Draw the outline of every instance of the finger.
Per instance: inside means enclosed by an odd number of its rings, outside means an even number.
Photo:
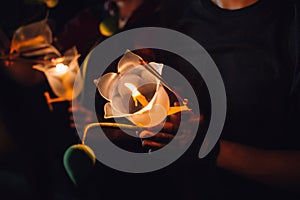
[[[75,112],[77,113],[70,114],[69,117],[70,120],[74,120],[74,119],[76,116],[77,121],[88,121],[89,118],[90,120],[90,116],[88,114],[79,112]],[[74,116],[75,114],[75,117]]]
[[[70,105],[68,109],[69,112],[72,112],[77,106],[78,105],[76,100],[74,98],[74,100],[70,102]]]
[[[189,119],[194,117],[194,113],[190,110],[184,110],[186,111],[182,111],[181,114],[181,119],[182,121],[186,121],[189,120]]]
[[[164,125],[163,129],[160,131],[165,132],[166,132],[175,134],[177,130],[178,126],[179,125],[171,122],[165,122]]]
[[[172,115],[170,115],[170,123],[172,123],[172,126],[170,127],[170,125],[166,124],[166,128],[173,128],[172,129],[171,131],[174,132],[172,131],[177,131],[181,120],[181,112],[177,112],[179,113],[176,113]],[[179,102],[175,102],[174,105],[175,107],[180,106],[180,103]]]
[[[164,123],[163,123],[157,126],[149,128],[148,130],[154,132],[160,132],[158,131],[164,132],[171,133],[175,134],[177,130],[178,126],[178,125],[171,122],[166,122]]]
[[[141,138],[148,138],[153,136],[157,133],[147,130],[145,130],[143,131],[139,134],[140,139]]]
[[[149,128],[148,130],[152,131],[153,132],[157,132],[163,129],[164,129],[165,123],[167,122],[163,122],[155,126]]]
[[[174,123],[179,124],[181,119],[181,112],[177,112],[179,113],[176,113],[172,115],[170,115],[170,121]],[[174,106],[176,107],[181,105],[180,104],[179,102],[174,102]]]
[[[144,147],[156,148],[160,148],[166,145],[164,144],[162,144],[154,141],[148,140],[143,140],[142,145]]]
[[[149,128],[147,129],[153,132],[157,132],[163,129],[164,128],[164,124],[166,123],[163,122],[155,126]]]
[[[70,127],[72,128],[76,128],[75,123],[71,122],[73,123],[70,123]]]
[[[141,138],[151,138],[151,140],[164,141],[169,141],[173,139],[174,137],[174,135],[168,133],[160,132],[157,133],[146,130],[144,131],[142,131],[139,136]]]
[[[199,115],[197,116],[193,116],[188,120],[191,122],[197,122],[202,123],[204,119],[203,115]]]
[[[174,101],[174,106],[180,106],[180,104],[177,100],[175,103]]]
[[[72,114],[77,116],[75,117],[77,118],[86,118],[91,116],[91,113],[87,112],[73,111],[75,112],[69,114],[72,115]]]
[[[168,133],[160,132],[154,135],[154,136],[150,138],[151,140],[163,143],[169,143],[174,137],[174,135]]]
[[[177,114],[170,115],[169,119],[171,120],[169,121],[165,121],[155,126],[149,128],[150,131],[157,132],[161,130],[165,132],[169,132],[171,133],[177,130],[179,126],[180,120],[180,113],[175,113]],[[179,102],[175,102],[174,105],[174,106],[178,106],[180,105]]]
[[[85,109],[80,102],[76,99],[74,99],[74,100],[70,102],[70,105],[68,110],[70,111],[75,110],[80,110]]]
[[[69,106],[68,111],[70,113],[74,112],[73,111],[73,107],[71,106]]]
[[[71,105],[68,109],[69,112],[86,112],[87,111],[84,107],[77,105],[75,106],[74,104],[72,107]]]

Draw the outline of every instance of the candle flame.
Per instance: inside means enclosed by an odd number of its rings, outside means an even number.
[[[137,97],[135,96],[141,95],[141,94],[133,84],[129,83],[125,83],[125,86],[131,90],[132,94],[132,96]]]
[[[55,71],[59,74],[63,74],[67,72],[68,70],[68,66],[63,64],[64,63],[58,63],[56,66]]]
[[[125,83],[124,85],[131,90],[132,94],[132,97],[135,103],[136,108],[138,105],[138,100],[141,104],[141,105],[145,107],[148,103],[147,99],[143,96],[133,84],[129,83]]]

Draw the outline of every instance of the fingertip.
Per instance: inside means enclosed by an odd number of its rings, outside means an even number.
[[[70,126],[71,128],[75,128],[75,123],[71,123]]]
[[[69,111],[71,114],[72,110],[72,106],[71,105],[68,109],[68,113]]]
[[[174,106],[180,106],[180,103],[176,101],[175,103],[174,101]]]
[[[145,147],[145,140],[142,140],[142,146]]]
[[[138,136],[140,137],[138,138],[144,138],[145,134],[146,136],[145,130],[141,132],[140,132]]]
[[[151,136],[155,135],[155,133],[147,130],[142,131],[139,135],[140,138],[144,138],[153,137]]]
[[[156,132],[164,128],[165,124],[165,122],[164,122],[162,123],[161,123],[155,126],[148,128],[149,131]]]

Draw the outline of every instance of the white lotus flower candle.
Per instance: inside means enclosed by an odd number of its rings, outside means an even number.
[[[118,63],[118,73],[108,73],[102,76],[97,80],[95,82],[101,95],[110,102],[105,104],[104,109],[105,113],[103,118],[114,118],[125,117],[134,124],[140,127],[152,127],[157,125],[164,121],[167,116],[174,113],[179,112],[182,110],[188,110],[187,106],[174,109],[170,106],[170,99],[165,89],[162,84],[162,81],[144,66],[145,63],[141,57],[129,51],[127,51]],[[153,62],[147,63],[159,76],[162,74],[163,64]]]
[[[14,33],[10,45],[10,53],[7,55],[1,56],[0,59],[5,59],[12,63],[11,61],[23,61],[32,65],[32,68],[43,72],[46,76],[48,82],[53,92],[58,98],[51,98],[49,92],[44,93],[50,109],[54,109],[51,104],[54,102],[69,101],[77,97],[81,91],[83,82],[80,71],[78,60],[80,56],[77,51],[76,46],[66,51],[62,57],[61,53],[52,45],[53,41],[52,32],[47,22],[47,16],[45,19],[19,27]],[[11,68],[19,65],[14,65],[10,64]],[[54,3],[58,1],[46,1]],[[74,82],[76,78],[78,81]]]
[[[74,47],[64,53],[64,57],[55,58],[48,62],[41,64],[34,65],[33,68],[40,71],[44,72],[51,88],[54,94],[59,98],[51,99],[49,93],[45,93],[46,99],[47,97],[48,104],[55,102],[66,101],[70,101],[78,96],[82,89],[82,80],[74,82],[76,78],[82,79],[78,62],[79,55],[75,47]],[[51,110],[53,108],[49,104]],[[74,83],[78,83],[75,86]]]

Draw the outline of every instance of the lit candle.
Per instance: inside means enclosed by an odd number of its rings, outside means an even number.
[[[133,84],[129,83],[125,83],[125,86],[130,89],[132,93],[132,97],[135,103],[136,108],[138,106],[138,102],[140,102],[140,103],[143,107],[147,106],[148,102],[146,98],[141,94]]]

